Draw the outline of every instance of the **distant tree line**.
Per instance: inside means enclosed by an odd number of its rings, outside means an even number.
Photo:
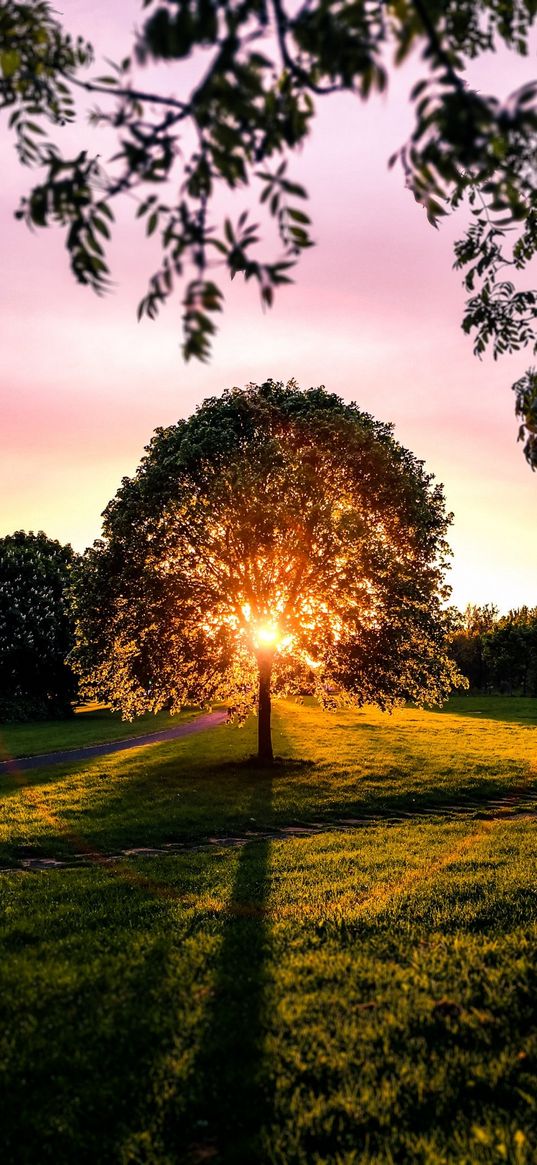
[[[480,606],[469,604],[461,617],[459,628],[453,633],[451,647],[453,657],[460,671],[467,677],[471,690],[487,693],[497,693],[509,695],[537,696],[537,607],[522,606],[500,617],[497,607],[491,604]]]
[[[60,718],[70,715],[77,690],[77,679],[68,661],[74,642],[74,617],[71,588],[72,571],[76,556],[70,545],[64,546],[40,532],[36,534],[19,531],[0,539],[0,721]]]

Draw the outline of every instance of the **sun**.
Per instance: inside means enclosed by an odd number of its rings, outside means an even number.
[[[276,623],[267,622],[256,626],[254,632],[254,641],[256,645],[268,647],[272,646],[277,647],[281,637],[280,631]]]

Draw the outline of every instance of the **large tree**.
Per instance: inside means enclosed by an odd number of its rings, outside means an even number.
[[[19,212],[34,227],[57,223],[63,228],[75,278],[101,292],[110,284],[105,250],[114,219],[113,202],[126,194],[149,233],[161,235],[162,260],[138,309],[152,318],[183,279],[184,356],[206,359],[223,299],[221,273],[240,274],[258,284],[264,303],[271,304],[276,286],[288,281],[296,258],[312,243],[309,219],[300,201],[307,193],[287,176],[287,158],[305,141],[319,99],[338,91],[352,92],[363,101],[387,85],[391,69],[414,52],[421,54],[421,75],[411,94],[416,116],[413,134],[397,155],[408,185],[434,225],[462,202],[470,206],[472,223],[456,247],[456,260],[469,295],[463,322],[479,356],[490,345],[495,356],[527,346],[535,352],[535,292],[515,280],[534,255],[537,243],[536,84],[526,85],[505,100],[473,90],[465,80],[466,65],[478,56],[499,47],[524,55],[537,11],[535,0],[312,0],[287,5],[280,0],[142,0],[147,11],[128,56],[89,81],[82,71],[93,60],[92,46],[67,34],[46,0],[5,0],[0,11],[0,106],[9,110],[21,161],[43,173]],[[101,104],[93,118],[116,132],[118,149],[107,168],[81,144],[74,156],[64,156],[45,122],[58,126],[75,118],[77,88],[96,95]],[[223,187],[239,192],[249,185],[278,225],[281,253],[269,260],[260,250],[260,231],[247,210],[220,223],[216,196]],[[531,369],[514,384],[521,436],[530,465],[537,467],[537,374]],[[163,62],[162,86],[145,88],[140,66]],[[199,62],[199,77],[192,88],[192,56]]]
[[[104,538],[87,551],[79,582],[77,656],[87,690],[104,696],[127,716],[191,702],[226,701],[240,717],[257,704],[260,759],[272,760],[270,716],[271,692],[312,691],[325,704],[340,700],[389,708],[404,699],[435,704],[444,699],[457,675],[444,647],[450,617],[444,612],[447,516],[441,489],[414,456],[395,441],[391,428],[321,388],[305,391],[270,381],[207,400],[190,419],[156,432],[134,477],[125,480],[104,513]]]
[[[73,619],[71,603],[71,573],[75,556],[72,548],[49,538],[42,532],[36,534],[19,531],[0,539],[0,719],[28,719],[70,715],[76,690],[76,678],[66,659],[73,646]]]

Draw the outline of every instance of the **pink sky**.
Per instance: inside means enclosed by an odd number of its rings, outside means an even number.
[[[2,312],[0,318],[2,445],[0,465],[0,535],[18,529],[41,529],[81,550],[100,534],[100,514],[124,475],[133,472],[154,428],[189,414],[204,397],[252,380],[296,378],[301,385],[322,384],[395,426],[398,439],[414,451],[445,486],[448,507],[456,513],[450,539],[454,552],[452,580],[455,603],[495,601],[502,610],[522,603],[537,604],[536,475],[532,475],[517,444],[511,384],[532,360],[527,353],[495,365],[491,358],[478,362],[460,328],[464,296],[452,264],[451,243],[465,225],[450,222],[435,233],[404,187],[401,172],[387,170],[387,157],[403,141],[411,119],[406,98],[410,77],[399,74],[387,98],[363,105],[345,96],[322,104],[315,131],[291,170],[308,188],[317,246],[302,261],[295,286],[279,294],[274,310],[263,314],[253,289],[230,283],[226,310],[210,366],[184,365],[179,352],[179,307],[172,304],[155,323],[136,324],[135,307],[144,292],[153,252],[123,207],[113,253],[117,292],[103,301],[74,283],[67,267],[60,236],[50,231],[31,235],[11,214],[31,176],[18,166],[3,126],[3,178],[0,201],[3,236]],[[102,56],[124,54],[139,8],[132,0],[111,3],[65,0],[65,23],[89,36]],[[476,83],[505,95],[533,74],[531,62],[505,56],[480,65]],[[83,120],[78,129],[80,144],[93,140]],[[236,216],[248,202],[246,193],[233,204]],[[181,93],[181,74],[169,87]]]

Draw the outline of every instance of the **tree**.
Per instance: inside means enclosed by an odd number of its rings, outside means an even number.
[[[0,719],[32,719],[69,715],[72,710],[71,703],[76,693],[76,677],[65,659],[73,646],[73,621],[70,603],[71,572],[75,556],[71,548],[49,538],[42,532],[36,534],[20,531],[0,539]]]
[[[494,628],[498,619],[498,610],[494,604],[477,605],[468,603],[463,614],[458,614],[458,624],[451,635],[450,652],[460,671],[468,679],[470,688],[480,690],[487,690],[487,669],[484,662],[483,651],[485,638]]]
[[[537,694],[537,609],[524,606],[510,612],[498,620],[494,626],[483,638],[483,658],[490,680],[490,684],[501,692],[513,693],[517,692],[525,696]]]
[[[407,184],[433,225],[463,202],[469,204],[471,225],[456,247],[456,262],[469,295],[463,322],[479,356],[490,346],[495,357],[528,346],[536,351],[534,326],[536,293],[512,281],[534,256],[537,244],[537,187],[535,179],[536,84],[524,86],[505,102],[470,89],[463,76],[468,61],[501,45],[527,55],[529,32],[537,16],[534,0],[308,0],[287,8],[282,0],[143,0],[142,9],[150,9],[129,56],[89,81],[80,72],[94,60],[91,44],[67,35],[46,0],[4,0],[0,14],[0,107],[8,109],[22,163],[42,169],[42,177],[17,212],[32,226],[60,225],[64,231],[75,278],[102,293],[110,284],[105,249],[113,225],[115,199],[128,194],[149,235],[159,231],[163,263],[151,278],[138,312],[153,318],[183,278],[184,357],[207,358],[223,296],[219,272],[257,282],[264,304],[271,305],[276,287],[290,281],[291,270],[303,250],[311,245],[310,221],[301,204],[307,192],[287,176],[287,158],[304,142],[320,97],[349,90],[364,101],[388,84],[390,58],[397,66],[414,51],[421,52],[423,74],[411,93],[417,119],[410,139],[392,160],[401,162]],[[82,148],[75,157],[64,157],[42,124],[62,125],[76,116],[75,89],[97,95],[104,105],[93,112],[93,120],[117,131],[118,148],[108,168]],[[261,258],[259,227],[246,211],[218,226],[213,204],[222,186],[237,192],[251,185],[278,228],[282,254],[271,260]],[[192,90],[179,98],[167,68],[162,89],[148,92],[139,81],[139,67],[148,61],[180,64],[196,53],[202,75]],[[530,466],[537,466],[537,376],[531,368],[514,386],[520,434]]]
[[[311,691],[325,704],[373,702],[388,709],[405,699],[430,703],[442,702],[458,675],[444,649],[450,616],[444,611],[447,517],[441,489],[414,456],[395,441],[391,429],[321,388],[302,391],[292,382],[286,386],[270,381],[208,399],[190,419],[156,432],[133,479],[126,478],[104,513],[104,538],[87,551],[78,583],[77,660],[88,692],[101,694],[128,717],[169,705],[175,711],[185,703],[229,702],[233,714],[243,719],[257,701],[260,760],[271,761],[271,693]]]
[[[529,695],[537,695],[537,608],[520,607],[501,617],[495,605],[487,604],[481,607],[469,604],[463,615],[459,616],[459,625],[451,635],[450,652],[459,670],[467,678],[470,687],[479,691]]]

